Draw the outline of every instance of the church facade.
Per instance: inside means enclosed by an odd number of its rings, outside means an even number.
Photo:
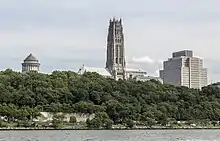
[[[114,78],[115,79],[126,79],[126,74],[125,70],[126,66],[125,59],[124,38],[123,28],[122,24],[122,20],[115,20],[115,18],[112,19],[114,20],[110,20],[109,23],[107,41],[107,50],[106,67],[105,67]]]
[[[143,70],[139,69],[129,68],[126,67],[125,53],[124,40],[124,35],[123,31],[122,20],[121,19],[117,20],[114,18],[109,21],[107,40],[106,63],[105,68],[103,67],[104,68],[91,67],[83,65],[78,71],[79,74],[82,74],[86,72],[95,72],[105,77],[112,78],[116,80],[120,79],[124,80],[129,79],[134,79],[140,81],[147,81],[151,79],[155,79],[160,81],[159,77],[151,77],[147,76],[147,72]]]

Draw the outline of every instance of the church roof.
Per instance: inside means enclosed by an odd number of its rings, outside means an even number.
[[[111,76],[111,74],[104,68],[90,67],[86,67],[86,71],[93,72],[95,72],[101,75],[106,76]]]
[[[31,53],[24,61],[38,61]]]
[[[95,72],[99,74],[99,75],[106,76],[111,76],[111,74],[104,68],[93,67],[83,66],[83,67],[79,69],[79,71],[88,72]]]

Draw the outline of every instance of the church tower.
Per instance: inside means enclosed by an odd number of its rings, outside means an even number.
[[[115,20],[115,18],[112,19],[114,20],[110,20],[109,23],[108,33],[107,40],[107,53],[106,68],[116,80],[121,79],[126,79],[125,76],[125,69],[126,65],[125,60],[124,39],[123,31],[122,20]]]

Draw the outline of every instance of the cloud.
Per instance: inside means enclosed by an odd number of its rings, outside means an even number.
[[[17,70],[21,69],[21,62],[31,51],[41,62],[42,71],[50,71],[54,69],[69,69],[76,68],[82,64],[97,67],[104,67],[106,58],[106,42],[108,27],[108,20],[114,16],[123,19],[126,58],[128,66],[145,69],[149,74],[153,74],[162,67],[161,61],[170,57],[172,52],[186,49],[192,49],[196,55],[204,58],[205,65],[208,68],[210,81],[219,81],[220,77],[217,73],[220,69],[219,65],[220,59],[219,55],[215,55],[220,51],[220,21],[219,0],[213,0],[206,1],[196,0],[186,0],[182,1],[170,0],[135,0],[137,1],[117,0],[106,1],[100,0],[45,0],[39,0],[35,1],[25,0],[2,0],[0,3],[0,59],[2,60],[0,64],[0,69],[8,68],[12,68]],[[215,60],[213,64],[211,60]]]
[[[148,56],[143,56],[145,57],[140,57],[138,58],[134,57],[131,59],[135,62],[142,63],[148,63],[153,64],[155,61]]]
[[[162,68],[162,64],[161,60],[155,60],[146,55],[142,57],[134,57],[129,61],[128,59],[127,63],[127,67],[130,68],[132,68],[141,69],[146,71],[148,75],[153,76],[159,76],[159,75],[158,71]]]

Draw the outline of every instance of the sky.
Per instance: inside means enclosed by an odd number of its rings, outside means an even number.
[[[162,68],[162,61],[166,60],[171,56],[172,52],[188,49],[193,50],[195,55],[204,59],[204,66],[208,68],[208,77],[210,83],[220,81],[220,17],[219,0],[124,0],[0,0],[0,60],[0,69],[10,68],[16,70],[21,70],[21,62],[31,53],[40,60],[41,66],[41,71],[48,72],[59,69],[64,70],[75,70],[84,65],[94,67],[105,67],[107,31],[110,18],[122,18],[123,22],[125,41],[126,62],[128,67],[138,68],[146,70],[149,75],[158,75],[158,70]]]

